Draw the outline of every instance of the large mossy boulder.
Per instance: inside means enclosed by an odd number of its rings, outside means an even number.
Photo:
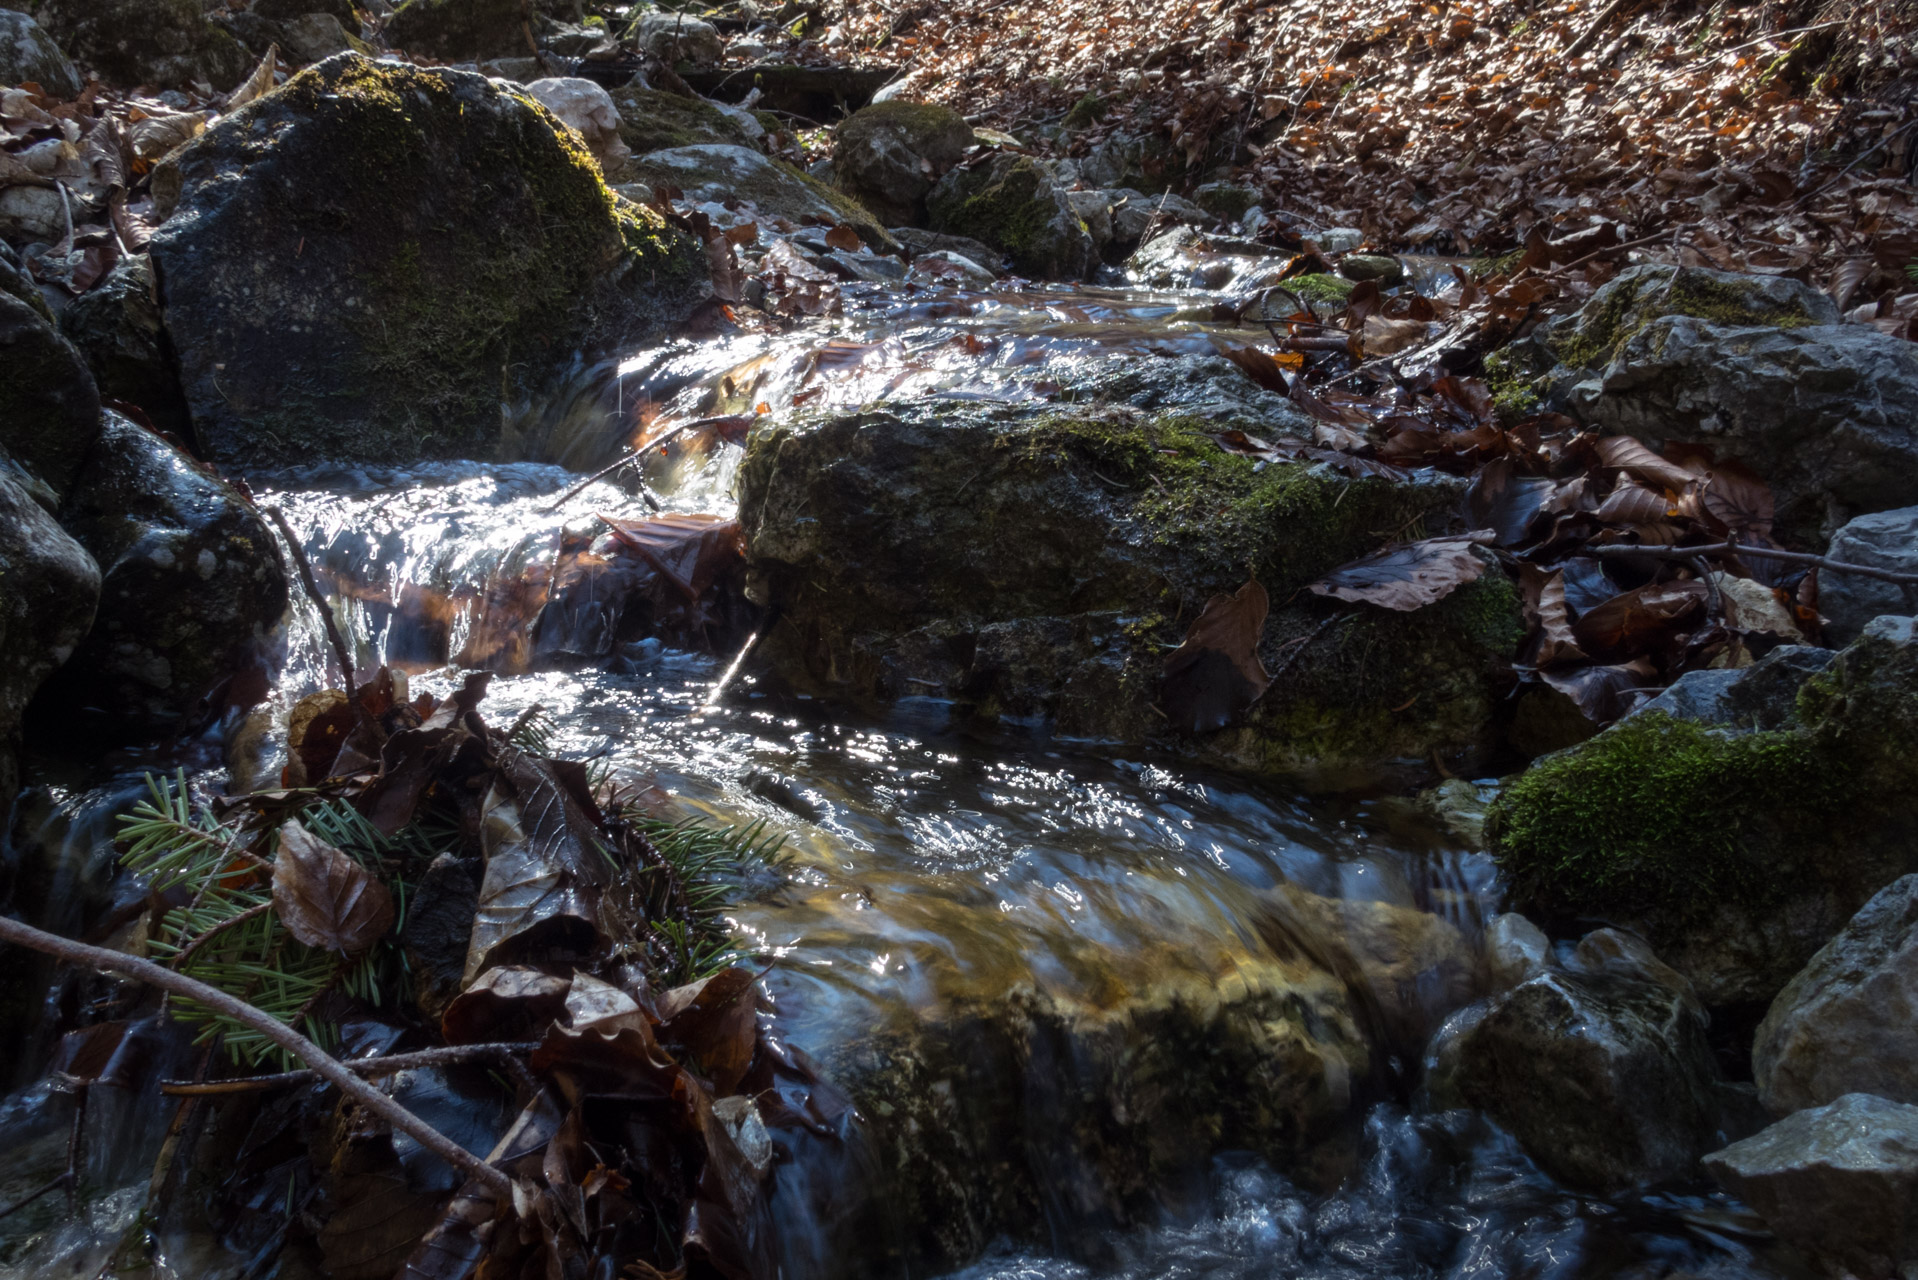
[[[938,180],[964,157],[974,142],[972,127],[955,110],[937,105],[894,100],[862,108],[838,127],[834,133],[833,170],[835,184],[891,225],[921,223],[926,215],[926,198]]]
[[[405,0],[388,18],[383,32],[389,45],[404,52],[450,61],[478,60],[515,55],[529,55],[534,51],[528,42],[527,10],[523,0]]]
[[[26,13],[0,8],[0,84],[13,85],[36,83],[49,95],[64,98],[79,95],[82,87],[80,76],[65,53],[48,33]]]
[[[620,118],[619,137],[636,157],[652,152],[705,145],[752,147],[756,141],[742,122],[702,99],[631,85],[612,91],[611,96]]]
[[[89,64],[111,84],[146,85],[164,89],[206,84],[219,91],[231,90],[251,71],[254,59],[236,38],[210,20],[200,0],[43,0],[36,15],[71,56]]]
[[[1641,711],[1577,746],[1541,759],[1500,794],[1488,814],[1487,835],[1511,887],[1514,906],[1537,919],[1559,923],[1605,921],[1637,932],[1692,981],[1707,1004],[1761,1007],[1883,886],[1918,867],[1918,621],[1881,617],[1822,671],[1805,679],[1787,718],[1768,727],[1694,721],[1657,710]]]
[[[1071,279],[1083,277],[1095,262],[1094,240],[1065,194],[1042,165],[1030,157],[1001,153],[974,167],[952,169],[925,198],[932,230],[972,237],[1006,253],[1020,272],[1043,279]]]
[[[685,200],[696,203],[734,200],[752,203],[762,214],[797,224],[811,222],[849,224],[865,244],[877,250],[892,251],[898,247],[884,227],[856,201],[801,172],[750,147],[704,144],[652,152],[637,159],[623,171],[626,178],[656,187],[669,185],[680,189]]]
[[[25,478],[0,449],[0,812],[9,812],[19,783],[17,752],[23,715],[40,686],[68,659],[91,627],[100,591],[100,571],[92,558],[33,497]]]
[[[1211,433],[1227,425],[1217,410],[993,410],[923,401],[884,411],[819,414],[771,423],[752,434],[738,482],[756,596],[781,611],[764,649],[791,683],[852,701],[944,696],[971,717],[1045,723],[1061,734],[1138,742],[1164,734],[1167,722],[1156,708],[1164,660],[1209,597],[1256,577],[1275,601],[1259,645],[1267,668],[1284,674],[1242,719],[1196,740],[1202,753],[1270,772],[1336,771],[1445,754],[1474,758],[1488,742],[1498,700],[1496,683],[1522,633],[1516,594],[1496,570],[1419,613],[1395,613],[1294,595],[1320,574],[1380,547],[1414,526],[1440,531],[1459,505],[1455,480],[1352,478],[1318,465],[1256,462],[1222,448]],[[1129,359],[1132,376],[1161,388],[1176,382],[1179,361]]]
[[[374,61],[344,53],[301,73],[278,90],[225,118],[169,161],[181,191],[176,209],[150,245],[162,310],[200,442],[223,465],[320,458],[332,461],[494,456],[503,451],[502,403],[538,390],[580,350],[636,342],[671,329],[711,292],[705,254],[692,237],[611,193],[579,139],[531,99],[478,75]]]
[[[1776,495],[1780,527],[1788,534],[1817,543],[1853,515],[1918,503],[1918,347],[1868,326],[1841,325],[1831,299],[1795,281],[1685,267],[1638,267],[1609,282],[1578,312],[1533,337],[1561,363],[1550,383],[1571,414],[1606,431],[1637,436],[1659,447],[1669,441],[1706,442],[1722,458],[1743,462],[1769,481]]]
[[[111,411],[59,513],[63,526],[90,554],[101,572],[100,602],[94,624],[68,664],[42,690],[33,712],[37,732],[94,743],[191,730],[228,704],[252,705],[267,688],[268,642],[288,604],[288,578],[271,533],[252,503],[177,447]]]

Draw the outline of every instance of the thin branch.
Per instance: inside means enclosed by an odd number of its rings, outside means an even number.
[[[333,615],[318,587],[302,545],[279,507],[266,507],[266,513],[274,522],[286,540],[297,567],[299,578],[308,597],[320,615],[326,633],[343,672],[344,690],[350,702],[355,691],[354,668],[350,655]]]
[[[244,923],[259,916],[272,909],[273,903],[269,898],[241,912],[218,922],[194,938],[189,945],[174,958],[171,967],[184,973],[188,963],[204,944],[223,931]]]
[[[513,1055],[528,1053],[539,1047],[537,1042],[493,1043],[448,1046],[413,1052],[342,1061],[344,1068],[364,1077],[378,1078],[408,1070],[463,1062],[484,1058],[509,1058]],[[315,1070],[297,1070],[269,1075],[210,1081],[163,1081],[159,1089],[165,1095],[191,1097],[269,1090],[312,1082],[320,1077]]]
[[[1619,13],[1635,2],[1635,0],[1612,0],[1592,21],[1583,33],[1578,36],[1559,56],[1567,61],[1577,57],[1588,48]]]
[[[1834,560],[1827,557],[1772,548],[1747,546],[1734,540],[1723,543],[1689,547],[1625,546],[1589,546],[1579,553],[1603,556],[1641,556],[1660,559],[1688,560],[1703,555],[1719,554],[1770,559],[1816,567],[1838,573],[1870,577],[1903,585],[1918,585],[1918,573],[1904,572]]]
[[[457,1169],[503,1196],[511,1194],[512,1183],[506,1174],[471,1153],[384,1094],[294,1029],[226,992],[143,959],[73,941],[0,916],[0,940],[52,956],[65,963],[119,973],[202,1006],[254,1030],[291,1055],[309,1064],[316,1074],[377,1117],[412,1138]]]

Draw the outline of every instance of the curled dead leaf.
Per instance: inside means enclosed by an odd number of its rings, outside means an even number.
[[[1271,681],[1257,654],[1269,610],[1269,595],[1254,578],[1232,595],[1215,595],[1207,601],[1199,617],[1192,623],[1179,649],[1166,659],[1160,706],[1175,727],[1190,735],[1222,729],[1262,695]]]
[[[1309,585],[1307,589],[1317,595],[1370,604],[1407,613],[1437,602],[1461,586],[1479,578],[1487,566],[1474,547],[1495,540],[1491,530],[1480,530],[1465,534],[1433,538],[1386,549],[1342,566]]]
[[[395,920],[395,905],[387,888],[365,868],[342,851],[315,838],[298,821],[289,821],[280,828],[280,851],[273,864],[272,899],[276,913],[292,935],[305,945],[351,957],[364,953],[389,931]]]

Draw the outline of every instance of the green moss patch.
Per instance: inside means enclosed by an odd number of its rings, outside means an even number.
[[[1798,305],[1773,305],[1749,287],[1725,282],[1698,270],[1664,271],[1645,272],[1633,278],[1614,283],[1581,313],[1576,327],[1551,342],[1552,352],[1568,366],[1597,369],[1607,367],[1631,338],[1660,317],[1680,315],[1729,326],[1803,327],[1816,319]]]
[[[705,144],[750,146],[754,143],[741,123],[703,100],[645,88],[623,88],[611,95],[621,118],[620,137],[636,156],[655,151]]]

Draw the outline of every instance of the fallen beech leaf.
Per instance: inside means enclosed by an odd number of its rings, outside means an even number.
[[[1475,524],[1494,531],[1496,546],[1513,547],[1524,541],[1549,500],[1558,492],[1559,484],[1550,478],[1521,476],[1509,458],[1498,458],[1487,464],[1473,480],[1467,496],[1468,506]]]
[[[1599,457],[1605,466],[1627,471],[1637,479],[1662,489],[1682,491],[1697,478],[1694,474],[1682,466],[1658,455],[1640,441],[1630,436],[1613,436],[1598,440],[1595,445]]]
[[[1378,357],[1394,355],[1418,346],[1427,339],[1431,327],[1425,322],[1413,319],[1390,319],[1381,315],[1367,315],[1360,330],[1366,357]]]
[[[1480,578],[1486,565],[1474,549],[1477,544],[1493,542],[1495,535],[1487,529],[1466,534],[1433,538],[1381,551],[1338,568],[1307,587],[1314,594],[1370,604],[1397,611],[1413,611],[1439,601],[1460,586]]]
[[[1571,614],[1567,601],[1565,577],[1561,571],[1547,572],[1533,565],[1521,564],[1520,569],[1521,594],[1527,619],[1537,630],[1537,648],[1530,658],[1533,666],[1544,667],[1571,662],[1588,662],[1588,656],[1577,644],[1571,628]]]
[[[278,44],[271,44],[254,70],[242,84],[233,91],[226,104],[226,111],[231,112],[263,96],[275,87],[278,52]]]
[[[662,1011],[673,1009],[656,1030],[660,1042],[682,1049],[699,1063],[713,1084],[716,1094],[723,1096],[735,1092],[751,1061],[757,1038],[756,1000],[753,992],[755,977],[751,970],[735,966],[698,982],[666,993],[660,1000]]]
[[[1597,520],[1607,523],[1648,524],[1658,523],[1675,514],[1674,505],[1664,494],[1634,483],[1620,484],[1593,513]]]
[[[289,821],[280,828],[280,851],[273,864],[272,899],[276,913],[293,937],[306,945],[352,957],[369,950],[391,927],[396,916],[393,900],[385,886],[350,856],[310,835],[297,821]]]
[[[1597,657],[1616,660],[1639,656],[1667,646],[1679,632],[1701,618],[1710,592],[1703,582],[1679,581],[1645,586],[1623,593],[1588,611],[1573,625],[1573,632],[1581,648]]]
[[[1643,657],[1624,664],[1575,666],[1537,672],[1538,679],[1569,698],[1588,719],[1603,724],[1616,720],[1633,708],[1637,691],[1650,686],[1656,674],[1652,664]]]
[[[857,232],[849,225],[841,223],[832,227],[825,235],[825,241],[831,248],[855,253],[862,247],[862,242]]]
[[[1160,705],[1172,724],[1186,734],[1198,734],[1220,729],[1259,699],[1271,681],[1257,654],[1269,610],[1269,596],[1254,578],[1232,595],[1213,595],[1188,630],[1181,647],[1167,658]]]

